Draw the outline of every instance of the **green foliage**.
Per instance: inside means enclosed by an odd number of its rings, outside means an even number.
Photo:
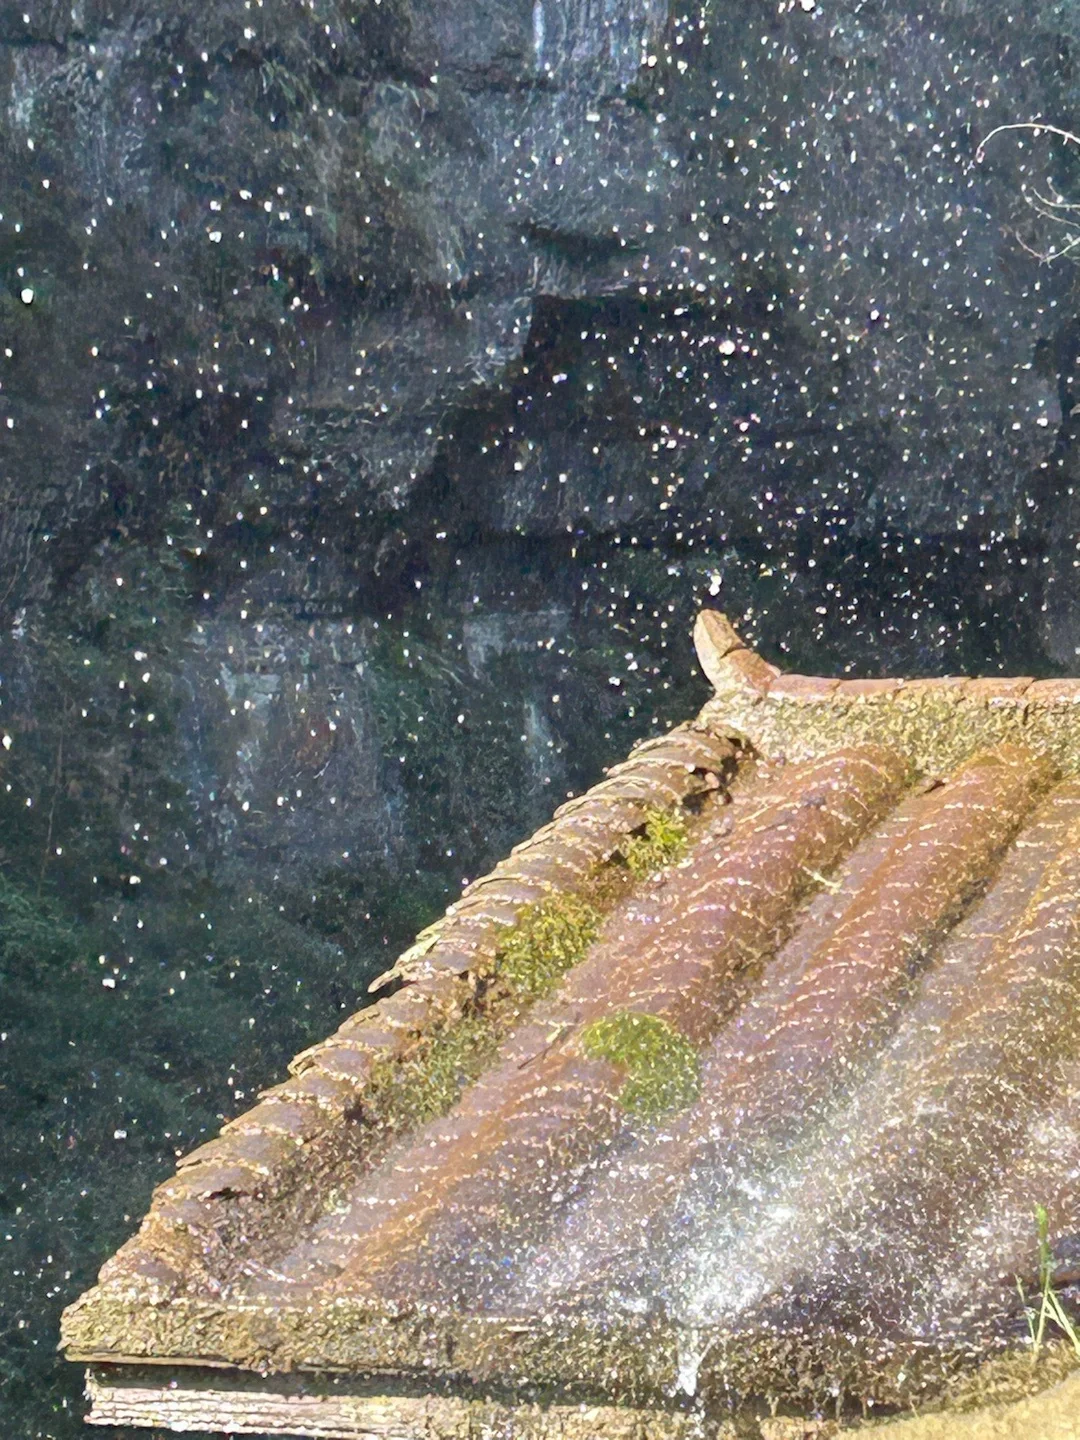
[[[1048,1212],[1044,1206],[1036,1205],[1035,1212],[1038,1242],[1038,1288],[1035,1298],[1037,1305],[1030,1303],[1022,1282],[1018,1276],[1016,1283],[1029,1333],[1032,1349],[1031,1357],[1034,1364],[1041,1353],[1048,1324],[1054,1324],[1067,1339],[1077,1357],[1080,1358],[1080,1332],[1064,1308],[1053,1282],[1055,1266],[1050,1245]]]
[[[282,891],[283,912],[290,922],[341,947],[354,977],[370,974],[371,951],[376,943],[382,952],[395,954],[407,947],[421,930],[434,921],[455,896],[444,877],[421,869],[405,875],[372,863],[360,873],[344,864],[331,866]]]
[[[77,907],[73,889],[94,894],[101,886],[57,887],[53,873],[39,878],[39,837],[32,833],[27,857],[18,832],[5,835],[5,849],[20,865],[0,871],[0,1149],[0,1220],[5,1238],[6,1277],[0,1285],[0,1392],[13,1411],[28,1416],[64,1403],[80,1414],[74,1369],[67,1401],[50,1378],[58,1308],[92,1282],[97,1268],[133,1230],[155,1186],[174,1168],[176,1157],[217,1132],[222,1119],[251,1105],[258,1087],[280,1073],[289,1055],[324,1032],[338,1010],[332,992],[344,986],[339,950],[293,926],[263,896],[162,881],[149,905],[142,891]],[[350,1010],[358,1000],[355,975],[346,996]],[[58,1435],[51,1422],[25,1433]]]
[[[678,812],[652,807],[647,811],[644,831],[632,837],[622,850],[624,861],[635,879],[644,879],[682,857],[687,847],[688,832],[684,816]]]
[[[0,976],[9,981],[17,972],[31,969],[35,966],[69,962],[78,949],[78,932],[51,900],[33,895],[14,884],[7,875],[0,873]]]
[[[700,1087],[700,1061],[696,1050],[687,1038],[660,1017],[622,1009],[593,1023],[582,1031],[582,1043],[589,1057],[606,1059],[626,1068],[626,1081],[618,1097],[619,1102],[627,1111],[646,1119],[655,1118],[668,1111],[684,1108],[696,1100]]]

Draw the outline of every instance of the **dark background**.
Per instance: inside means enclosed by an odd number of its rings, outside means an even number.
[[[138,1220],[154,1182],[363,999],[366,983],[457,891],[641,736],[688,715],[707,697],[687,637],[703,601],[725,609],[772,662],[821,673],[1076,672],[1080,667],[1076,445],[1080,304],[1069,247],[1080,146],[1018,130],[977,146],[996,125],[1036,119],[1077,125],[1080,8],[1042,0],[663,3],[656,0],[23,0],[0,6],[0,1416],[11,1436],[79,1435],[81,1375],[54,1356],[59,1314]]]

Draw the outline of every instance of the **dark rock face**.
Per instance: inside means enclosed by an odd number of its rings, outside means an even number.
[[[375,606],[461,557],[482,584],[493,583],[478,541],[535,542],[560,557],[567,534],[610,547],[616,535],[673,551],[735,544],[746,564],[774,566],[775,589],[817,594],[833,548],[902,574],[896,553],[879,554],[885,532],[975,555],[989,543],[988,584],[1011,584],[1017,606],[1041,597],[1008,563],[1037,545],[1055,495],[1065,487],[1075,345],[1066,268],[1040,270],[1018,242],[1037,243],[1022,186],[1069,183],[1071,157],[1027,136],[998,136],[980,165],[974,149],[995,124],[1070,109],[1072,33],[1053,7],[966,7],[947,16],[863,6],[707,9],[596,3],[456,5],[237,4],[138,12],[105,4],[12,11],[5,20],[7,358],[4,397],[21,503],[4,507],[8,613],[86,561],[87,538],[138,525],[156,536],[178,499],[219,520],[219,545],[204,553],[213,604],[253,578],[230,573],[222,552],[246,538],[253,571],[273,570],[268,534],[318,555],[285,583],[324,604]],[[935,630],[911,618],[918,644],[936,650]]]
[[[337,681],[325,702],[354,717],[371,709],[369,637],[351,635],[351,667],[324,625],[389,616],[396,631],[428,626],[450,666],[460,665],[462,619],[517,638],[542,614],[538,643],[591,648],[630,635],[626,694],[667,658],[662,607],[678,618],[705,589],[730,592],[776,649],[895,669],[995,667],[1043,648],[1044,662],[1073,662],[1070,432],[1075,338],[1067,268],[1039,268],[1021,244],[1037,244],[1023,186],[1069,183],[1071,154],[1027,135],[998,136],[980,165],[975,147],[996,123],[1069,109],[1072,35],[1052,10],[870,13],[863,7],[670,11],[660,4],[320,5],[306,11],[238,3],[143,13],[105,5],[12,12],[5,20],[6,148],[4,419],[11,425],[0,533],[5,613],[15,623],[136,552],[177,561],[176,598],[206,618],[214,641],[188,633],[208,660],[263,644],[242,622],[269,623],[289,664],[260,671],[307,694],[324,653]],[[551,668],[506,725],[530,734],[518,784],[582,782],[586,775],[544,761],[574,729],[549,698],[570,683]],[[284,785],[284,767],[241,744],[240,770],[228,752],[183,761],[184,780],[217,795]],[[372,754],[361,790],[381,812],[398,804],[394,773]],[[395,821],[382,815],[373,848],[394,851]],[[300,681],[283,673],[308,653]]]
[[[995,125],[1074,111],[1076,21],[1058,5],[783,4],[667,5],[657,1],[215,0],[215,4],[26,1],[0,11],[0,689],[2,861],[15,904],[59,896],[61,932],[87,926],[86,954],[162,996],[186,920],[191,954],[260,907],[259,952],[294,957],[250,985],[261,1004],[314,983],[313,1012],[289,1023],[318,1034],[417,923],[646,730],[686,715],[701,698],[684,633],[702,597],[719,594],[770,657],[813,672],[1049,671],[1076,665],[1074,438],[1078,338],[1072,269],[1032,256],[1068,235],[1028,205],[1024,189],[1074,199],[1077,147],[1013,131],[976,150]],[[302,1038],[268,1023],[267,1053],[251,1047],[246,1000],[216,1070],[249,1063],[259,1084]],[[34,1010],[44,954],[70,953],[19,930]],[[34,1056],[42,1043],[30,1020],[16,1030]],[[63,1150],[68,1121],[57,1107],[50,1123]]]

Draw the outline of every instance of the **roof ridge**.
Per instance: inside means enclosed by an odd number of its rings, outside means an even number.
[[[831,745],[865,743],[900,745],[922,772],[938,774],[951,770],[976,749],[1008,742],[1021,743],[1052,758],[1066,773],[1080,773],[1080,678],[987,677],[945,676],[930,678],[834,678],[785,672],[770,664],[743,642],[726,614],[703,609],[695,622],[694,641],[701,667],[714,687],[714,696],[697,718],[707,728],[727,727],[746,738],[760,754],[776,758],[804,759]]]

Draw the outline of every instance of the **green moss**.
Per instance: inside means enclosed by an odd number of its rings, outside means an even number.
[[[373,1123],[399,1133],[446,1114],[467,1085],[477,1078],[491,1062],[502,1040],[530,1002],[550,992],[564,973],[582,958],[597,935],[602,916],[599,910],[579,894],[565,892],[524,907],[499,946],[484,991],[439,1030],[420,1037],[412,1054],[402,1060],[388,1059],[375,1069],[367,1093],[369,1118]]]
[[[365,1107],[371,1126],[398,1134],[448,1113],[466,1086],[479,1077],[491,1062],[503,1040],[533,1002],[551,993],[565,974],[582,960],[599,933],[603,918],[633,879],[650,875],[682,854],[687,844],[687,826],[680,815],[654,808],[648,811],[643,832],[632,837],[620,853],[624,864],[608,862],[592,872],[580,891],[557,893],[520,909],[514,924],[504,931],[489,970],[475,993],[466,997],[459,1014],[449,1017],[441,1028],[418,1037],[413,1051],[403,1059],[387,1059],[377,1065],[366,1090]],[[632,1071],[621,1098],[628,1110],[652,1115],[690,1102],[697,1090],[697,1056],[687,1041],[663,1021],[647,1016],[626,1016],[632,1035],[622,1042],[618,1058]],[[595,1027],[601,1044],[616,1043],[601,1030],[607,1021]]]
[[[493,1057],[500,1038],[500,1028],[488,1015],[474,1012],[462,1015],[422,1041],[408,1059],[384,1061],[372,1075],[368,1096],[370,1118],[396,1132],[411,1129],[447,1113],[467,1084],[478,1077]]]
[[[551,896],[524,909],[496,951],[494,977],[515,999],[532,1000],[550,993],[560,978],[582,958],[597,936],[602,917],[599,910],[578,894],[564,893]]]
[[[687,847],[688,832],[684,816],[679,812],[650,807],[646,814],[644,831],[631,837],[622,850],[623,859],[635,879],[644,879],[683,856]]]
[[[698,1097],[700,1086],[700,1064],[698,1054],[689,1040],[667,1022],[656,1016],[622,1010],[596,1021],[582,1031],[582,1044],[591,1058],[603,1058],[626,1067],[626,1082],[618,1097],[619,1103],[630,1112],[648,1119],[689,1105]]]
[[[827,751],[850,745],[882,745],[905,754],[913,771],[923,775],[944,775],[982,750],[1005,744],[1018,744],[1053,761],[1066,777],[1080,774],[1080,706],[1033,702],[1027,698],[1013,703],[990,704],[983,698],[946,689],[902,689],[893,696],[878,696],[853,700],[842,694],[827,701],[811,703],[761,697],[734,684],[709,706],[709,719],[718,726],[745,735],[762,756],[785,755],[790,762],[819,757]]]

